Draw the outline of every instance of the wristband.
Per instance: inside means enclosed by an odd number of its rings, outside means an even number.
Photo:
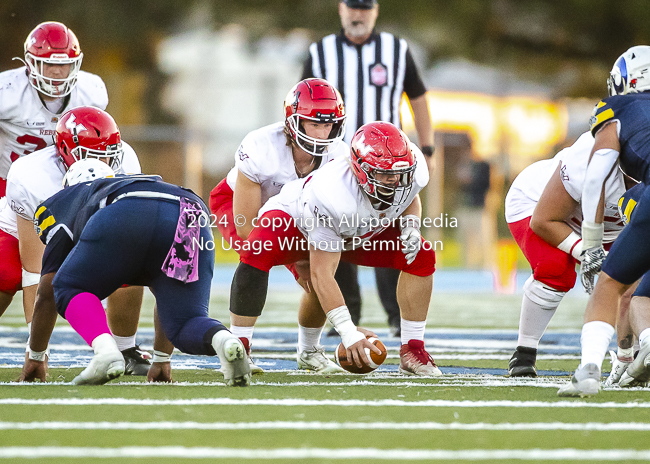
[[[341,337],[343,345],[346,349],[361,340],[365,339],[365,336],[360,332],[359,332],[354,324],[351,320],[351,317],[347,306],[344,305],[327,312],[326,316],[328,320],[334,327]]]
[[[602,223],[598,224],[593,222],[587,221],[582,221],[582,234],[583,244],[582,246],[583,250],[586,250],[597,247],[601,247],[604,233],[604,224]]]
[[[572,256],[577,260],[580,261],[580,256],[582,252],[582,239],[576,232],[572,232],[556,247],[566,253]]]
[[[29,352],[29,359],[41,362],[45,361],[47,354],[48,350],[37,352],[34,351],[30,349]]]
[[[430,145],[424,145],[426,146],[422,146],[421,149],[422,153],[427,157],[431,157],[434,153],[435,149],[435,147]]]
[[[413,214],[410,214],[405,216],[400,217],[400,231],[401,231],[408,227],[412,227],[419,230],[421,226],[421,218]]]
[[[161,351],[155,350],[154,349],[152,362],[155,363],[163,363],[170,362],[172,357],[172,353],[168,353],[170,354]]]

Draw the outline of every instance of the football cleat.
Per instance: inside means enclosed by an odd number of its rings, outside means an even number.
[[[424,341],[418,340],[409,340],[408,344],[402,344],[400,350],[400,359],[399,372],[406,375],[429,376],[438,376],[443,375],[435,363],[433,359],[425,349],[424,345]]]
[[[621,387],[628,387],[645,386],[650,380],[650,342],[643,345],[633,362],[629,365],[627,369],[622,375],[619,383]]]
[[[583,398],[595,395],[600,391],[600,381],[601,375],[599,367],[594,363],[590,363],[584,366],[579,366],[578,368],[572,376],[571,381],[559,389],[557,394],[561,397],[579,397]]]
[[[298,354],[297,361],[299,370],[307,370],[317,374],[325,374],[342,373],[347,372],[327,357],[323,347],[313,347],[313,349],[305,350]]]
[[[87,368],[72,380],[72,383],[78,385],[102,385],[113,379],[117,378],[124,374],[125,370],[125,361],[120,351],[110,351],[103,353],[95,354]]]
[[[263,369],[255,364],[252,359],[250,354],[251,352],[251,348],[250,343],[248,338],[244,337],[240,337],[240,341],[241,340],[245,348],[248,360],[248,363],[251,371],[251,375],[259,375],[264,373]]]
[[[536,366],[535,367],[536,361],[537,349],[523,346],[518,346],[516,349],[509,362],[509,370],[508,372],[511,377],[537,377]]]
[[[124,375],[142,376],[146,376],[151,365],[150,361],[151,357],[150,353],[141,349],[137,344],[136,346],[121,351],[125,362],[125,370]]]
[[[212,344],[218,356],[221,363],[221,371],[228,386],[249,386],[251,379],[251,370],[249,365],[245,347],[241,340],[226,330],[220,330],[213,337]]]
[[[619,358],[615,351],[610,351],[611,362],[612,366],[610,374],[604,383],[604,387],[610,387],[614,385],[619,384],[620,379],[634,359],[633,357]]]

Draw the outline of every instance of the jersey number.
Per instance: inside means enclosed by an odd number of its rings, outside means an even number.
[[[23,155],[27,155],[35,151],[40,150],[47,147],[48,145],[46,141],[40,138],[33,136],[29,134],[24,134],[26,135],[19,136],[16,140],[18,143],[23,145],[32,144],[36,146],[33,150],[24,149]],[[21,155],[14,152],[12,152],[10,156],[12,162],[16,161]]]

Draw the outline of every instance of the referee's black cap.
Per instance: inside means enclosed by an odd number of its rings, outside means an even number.
[[[356,9],[372,9],[377,4],[377,0],[341,0],[342,3],[346,4],[349,8]]]

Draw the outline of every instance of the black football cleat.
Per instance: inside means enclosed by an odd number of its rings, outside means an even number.
[[[125,362],[125,370],[124,375],[145,376],[147,375],[151,364],[149,360],[152,356],[147,352],[140,349],[138,345],[134,346],[134,347],[121,351]]]
[[[537,349],[528,347],[518,346],[516,349],[509,362],[509,377],[537,377],[536,366],[535,368],[536,361]]]

